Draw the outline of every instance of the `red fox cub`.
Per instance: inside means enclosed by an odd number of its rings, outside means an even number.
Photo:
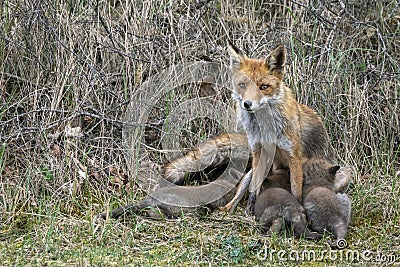
[[[235,197],[221,209],[232,212],[240,201],[244,194],[248,190],[250,183],[257,186],[256,190],[251,190],[246,210],[247,213],[253,214],[255,199],[259,192],[259,188],[269,172],[273,160],[273,169],[289,167],[291,192],[300,202],[302,198],[303,173],[302,165],[305,160],[312,157],[319,157],[330,160],[335,158],[331,150],[329,139],[323,124],[318,114],[305,105],[299,103],[295,100],[291,91],[283,82],[285,70],[284,66],[286,61],[286,51],[283,45],[279,45],[268,54],[267,58],[257,59],[247,58],[244,53],[230,43],[228,49],[232,71],[233,90],[232,95],[237,105],[237,123],[242,125],[245,131],[252,158],[252,168],[242,179],[237,189]],[[207,155],[199,152],[200,157],[195,157],[188,155],[170,162],[165,169],[165,177],[171,181],[175,180],[174,176],[177,172],[181,174],[192,169],[188,166],[200,166],[204,157],[205,163],[211,164],[209,158],[220,158],[224,149],[219,147],[209,152],[213,155]],[[245,138],[236,138],[227,143],[218,142],[218,136],[213,138],[214,143],[227,146],[225,150],[235,150],[236,146],[243,147]],[[201,151],[208,151],[200,146],[195,149]]]

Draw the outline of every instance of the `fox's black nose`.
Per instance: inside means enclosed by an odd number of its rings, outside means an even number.
[[[246,100],[248,101],[244,101],[243,104],[244,108],[248,110],[251,109],[252,103],[253,102]]]

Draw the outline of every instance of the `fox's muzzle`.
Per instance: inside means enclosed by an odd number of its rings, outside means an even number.
[[[262,108],[260,104],[258,102],[249,100],[245,100],[241,99],[241,107],[245,110],[249,112],[253,112]]]
[[[249,111],[250,111],[252,106],[252,102],[247,100],[248,101],[244,101],[242,102],[243,108]]]

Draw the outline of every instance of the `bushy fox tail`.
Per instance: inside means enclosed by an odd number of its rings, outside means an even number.
[[[184,178],[186,173],[201,171],[208,167],[217,166],[228,163],[231,158],[238,159],[248,160],[250,155],[247,138],[245,134],[234,133],[232,134],[223,134],[212,138],[196,146],[185,155],[177,158],[169,162],[164,168],[164,178],[170,182],[179,185],[183,183]]]

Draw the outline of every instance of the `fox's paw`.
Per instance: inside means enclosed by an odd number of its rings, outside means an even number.
[[[232,203],[229,203],[224,206],[220,207],[219,206],[219,210],[225,212],[231,212],[232,208]]]
[[[253,202],[249,201],[246,206],[245,210],[245,214],[248,216],[250,216],[254,215],[254,211],[255,205]]]
[[[247,203],[245,210],[245,214],[248,216],[250,216],[254,215],[255,204],[256,198],[257,195],[254,192],[250,194]]]

